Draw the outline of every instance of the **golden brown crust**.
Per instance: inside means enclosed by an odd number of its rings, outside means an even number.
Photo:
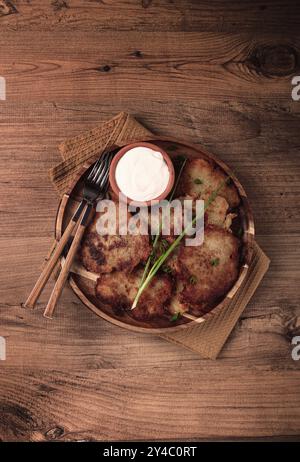
[[[217,189],[227,177],[225,173],[218,167],[203,159],[194,159],[187,161],[187,162],[182,175],[179,188],[182,195],[188,195],[197,198],[203,198],[213,191]],[[238,207],[240,200],[237,190],[233,184],[225,184],[218,195],[225,198],[231,208]]]
[[[96,224],[101,215],[100,213],[96,213],[92,221],[85,232],[81,247],[80,256],[83,266],[89,271],[97,273],[108,273],[112,271],[123,270],[130,273],[140,262],[145,262],[150,252],[149,235],[122,235],[118,234],[114,235],[100,235],[97,231]],[[118,222],[117,227],[118,230]]]
[[[183,299],[181,295],[182,290],[184,289],[184,285],[182,280],[178,279],[177,278],[176,282],[168,308],[168,310],[171,314],[175,314],[178,313],[182,314],[188,311],[189,311],[189,304],[185,301]]]
[[[130,274],[119,271],[101,275],[97,281],[96,289],[96,296],[104,304],[109,305],[115,310],[127,310],[134,318],[142,321],[146,321],[153,318],[164,314],[164,308],[167,304],[171,296],[172,290],[172,282],[170,277],[164,274],[155,276],[143,293],[136,308],[130,311],[130,309],[136,295],[143,273],[143,269],[137,269]]]
[[[230,230],[231,224],[232,226],[232,221],[237,215],[233,213],[228,213],[229,205],[227,201],[224,197],[217,196],[214,201],[210,204],[205,213],[205,225],[213,225],[221,227],[225,229]],[[205,201],[210,197],[211,193],[207,193],[202,199]]]
[[[204,243],[199,246],[187,247],[183,240],[166,261],[162,270],[168,273],[158,273],[143,293],[136,308],[131,312],[130,308],[137,292],[143,271],[138,265],[146,261],[151,251],[148,235],[98,235],[96,224],[100,214],[96,214],[85,234],[80,255],[83,264],[87,270],[100,274],[96,286],[96,295],[100,302],[111,307],[114,311],[125,310],[135,319],[145,322],[154,318],[163,316],[168,312],[172,314],[188,312],[200,316],[214,307],[226,294],[238,277],[239,267],[239,248],[240,242],[229,230],[235,214],[227,212],[239,204],[240,199],[234,184],[223,186],[218,196],[205,212],[205,222]],[[221,169],[202,159],[194,159],[187,162],[180,183],[179,200],[190,199],[208,199],[213,191],[219,187],[227,177]],[[156,257],[162,254],[175,239],[174,226],[171,226],[170,233],[160,238],[156,253]]]
[[[214,226],[208,226],[204,235],[204,243],[200,246],[191,247],[185,246],[180,246],[179,257],[179,269],[176,277],[181,280],[183,284],[183,289],[178,296],[181,302],[189,304],[191,313],[200,314],[208,308],[212,308],[227,292],[232,286],[238,277],[239,267],[239,240],[229,232],[224,229]]]
[[[193,198],[187,196],[185,197],[178,197],[173,199],[170,208],[166,207],[162,210],[162,206],[153,206],[148,216],[149,230],[155,235],[160,229],[161,238],[166,240],[171,244],[175,239],[181,232],[184,226],[184,200],[188,200],[193,201]],[[195,203],[194,200],[193,207]]]

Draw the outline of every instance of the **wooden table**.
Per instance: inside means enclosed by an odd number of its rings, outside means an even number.
[[[7,341],[7,360],[0,362],[0,439],[5,440],[129,440],[136,439],[185,440],[253,438],[298,439],[300,434],[300,362],[291,358],[291,338],[300,333],[300,156],[300,103],[291,99],[291,76],[300,75],[300,2],[279,0],[267,1],[163,1],[0,0],[0,75],[7,79],[7,100],[0,101],[1,197],[1,315],[0,333]],[[66,288],[55,318],[51,321],[41,317],[50,289],[45,292],[35,312],[28,312],[21,307],[38,274],[41,263],[52,241],[54,221],[58,199],[48,179],[48,170],[59,161],[58,143],[111,117],[121,110],[129,111],[159,134],[175,136],[196,143],[202,143],[232,167],[244,185],[253,206],[258,242],[272,260],[270,269],[217,360],[206,360],[155,337],[127,332],[96,317],[83,306],[70,289]]]

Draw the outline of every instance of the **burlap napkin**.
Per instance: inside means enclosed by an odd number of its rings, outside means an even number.
[[[59,145],[59,149],[63,159],[63,161],[56,165],[50,172],[50,177],[55,187],[61,196],[65,193],[83,164],[91,159],[100,155],[105,150],[120,146],[141,140],[150,140],[155,138],[154,135],[139,123],[129,114],[122,112],[108,121],[86,132],[66,141]]]
[[[96,157],[105,150],[137,141],[156,139],[154,135],[130,115],[123,112],[112,119],[86,132],[64,142],[59,147],[63,160],[50,171],[50,177],[58,193],[62,195],[66,192],[83,163]],[[227,339],[239,318],[255,291],[267,270],[270,262],[268,258],[255,242],[253,256],[246,279],[228,305],[216,315],[209,318],[204,322],[196,326],[180,330],[176,332],[163,335],[161,337],[171,342],[175,343],[199,354],[203,357],[212,359],[217,357]]]

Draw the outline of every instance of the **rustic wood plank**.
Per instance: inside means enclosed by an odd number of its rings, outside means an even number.
[[[204,368],[195,364],[172,367],[158,367],[141,369],[134,375],[131,370],[104,370],[70,374],[66,372],[44,371],[28,368],[25,375],[20,368],[9,370],[9,381],[4,373],[0,378],[1,389],[5,391],[1,398],[2,414],[0,426],[1,436],[13,441],[28,440],[40,441],[58,438],[62,440],[75,439],[97,439],[101,440],[172,439],[178,432],[178,425],[180,421],[180,434],[183,439],[195,438],[204,433],[208,437],[232,437],[238,433],[242,437],[256,436],[259,431],[260,436],[299,435],[299,402],[297,398],[299,391],[299,371],[270,372],[255,371],[227,364],[228,377],[224,381],[224,369],[213,361]],[[190,407],[187,413],[187,398]],[[222,394],[220,394],[220,383],[222,383]],[[239,382],[239,389],[235,386]]]
[[[125,2],[121,0],[94,1],[90,0],[37,0],[29,2],[22,0],[5,1],[1,3],[10,3],[17,9],[18,15],[0,17],[2,28],[15,31],[28,30],[38,31],[63,29],[100,31],[107,30],[167,31],[235,31],[236,29],[253,31],[262,30],[286,30],[298,32],[299,28],[299,4],[292,0],[254,0],[241,2],[237,0],[227,2],[225,7],[222,1],[211,2],[206,0],[176,0],[171,2],[167,0],[129,0]]]
[[[51,284],[40,299],[37,310],[32,312],[21,308],[21,304],[29,292],[50,242],[40,239],[38,244],[36,238],[21,238],[12,240],[2,239],[0,257],[6,270],[1,279],[3,286],[0,290],[1,302],[1,335],[7,336],[10,347],[8,354],[8,366],[18,366],[24,362],[33,367],[55,368],[58,359],[64,369],[77,369],[109,367],[136,367],[141,359],[143,365],[165,364],[177,357],[181,361],[200,360],[199,358],[175,347],[170,349],[164,341],[147,336],[132,334],[109,324],[90,313],[67,287],[60,302],[56,317],[51,321],[45,320],[41,315],[46,302],[50,294]],[[300,334],[300,292],[295,290],[300,275],[299,264],[299,252],[291,259],[290,249],[299,249],[300,242],[298,237],[288,236],[268,236],[264,238],[260,236],[259,240],[272,260],[271,267],[231,337],[229,346],[221,355],[225,358],[238,358],[256,366],[261,363],[268,366],[270,357],[276,357],[276,368],[300,367],[291,357],[291,337]],[[14,245],[14,254],[12,259],[11,249]],[[22,354],[25,346],[26,355]],[[112,345],[111,338],[115,339]]]
[[[212,100],[208,103],[197,102],[180,104],[180,112],[176,103],[165,106],[161,102],[155,101],[146,109],[142,100],[132,101],[127,109],[138,114],[142,120],[146,120],[148,127],[157,133],[178,137],[192,142],[201,143],[230,165],[246,188],[252,205],[258,234],[288,234],[296,232],[300,225],[300,204],[293,198],[299,194],[300,180],[300,159],[298,154],[299,138],[298,129],[300,105],[292,101],[280,104],[274,99],[268,102],[254,101],[240,101],[233,103],[226,100]],[[32,104],[6,102],[0,105],[0,113],[2,140],[0,146],[1,156],[7,167],[0,172],[1,213],[4,218],[2,236],[24,236],[28,233],[32,236],[51,236],[58,199],[48,179],[48,170],[60,159],[56,145],[64,139],[91,127],[115,114],[119,108],[114,104],[107,105],[97,104],[58,104],[44,103],[40,105]],[[161,118],[161,111],[165,110],[165,117]],[[218,126],[218,137],[214,130]],[[14,213],[10,213],[13,204]],[[21,220],[23,226],[18,226]]]
[[[300,104],[291,100],[291,77],[300,73],[300,6],[297,2],[278,0],[243,2],[174,1],[91,1],[76,0],[52,1],[0,0],[0,72],[7,80],[7,100],[0,103],[0,151],[3,167],[0,171],[1,222],[0,227],[0,334],[7,339],[7,360],[0,363],[0,440],[21,441],[119,439],[184,439],[269,438],[294,439],[300,436],[299,362],[291,359],[291,337],[300,334],[299,250],[300,208],[297,199],[300,189],[299,124]],[[217,361],[204,360],[159,338],[126,332],[97,318],[82,305],[69,288],[65,289],[56,317],[51,321],[42,318],[41,313],[51,289],[47,288],[35,312],[26,311],[20,306],[29,292],[51,243],[57,198],[49,182],[47,172],[59,159],[57,143],[111,117],[122,109],[137,115],[153,131],[204,145],[230,165],[245,186],[254,210],[258,241],[271,259],[270,269],[242,316]]]
[[[36,312],[29,312],[17,305],[1,305],[1,335],[7,339],[7,367],[25,366],[40,369],[56,369],[58,362],[63,370],[125,369],[129,368],[174,366],[176,362],[202,364],[205,368],[207,362],[196,355],[153,336],[130,333],[95,317],[74,296],[69,289],[65,289],[56,317],[51,321],[42,319],[42,313],[50,289],[42,297]],[[256,370],[274,368],[278,370],[299,370],[300,364],[292,360],[291,353],[292,349],[291,338],[300,333],[300,315],[298,299],[293,305],[283,300],[261,301],[261,289],[249,305],[231,336],[230,341],[221,354],[221,359],[226,359],[227,364],[246,363],[248,368]],[[223,361],[220,360],[220,368],[224,367]],[[271,362],[276,356],[276,363]]]
[[[276,94],[276,98],[287,100],[291,94],[291,78],[299,68],[299,38],[295,37],[292,42],[283,34],[268,34],[256,36],[252,34],[200,33],[182,33],[179,41],[177,33],[151,33],[123,32],[105,33],[101,32],[73,34],[63,31],[56,32],[54,38],[52,32],[43,32],[38,41],[34,40],[34,33],[25,31],[17,34],[10,32],[3,35],[7,45],[0,52],[1,61],[0,74],[7,78],[7,99],[11,101],[41,101],[48,100],[58,102],[94,102],[99,99],[107,104],[113,99],[119,105],[138,98],[147,101],[157,100],[157,94],[169,102],[193,101],[197,98],[206,101],[210,98],[237,98],[262,99],[269,100],[272,95]],[[136,57],[133,50],[140,49],[142,56]]]

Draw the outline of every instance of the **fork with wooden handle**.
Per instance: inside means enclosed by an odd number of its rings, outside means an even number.
[[[91,212],[94,206],[90,203],[85,206],[84,212],[79,225],[76,230],[72,243],[68,252],[66,258],[52,292],[43,315],[48,318],[52,318],[56,305],[61,294],[64,286],[68,277],[70,270],[78,248],[86,227]]]
[[[104,153],[95,164],[84,183],[83,192],[83,198],[78,208],[74,214],[50,258],[49,258],[28,298],[23,305],[28,308],[34,308],[37,301],[50,276],[73,233],[75,230],[75,234],[64,265],[54,287],[45,311],[43,316],[52,317],[56,304],[63,288],[82,237],[95,201],[105,194],[108,187],[109,167],[114,153]]]

